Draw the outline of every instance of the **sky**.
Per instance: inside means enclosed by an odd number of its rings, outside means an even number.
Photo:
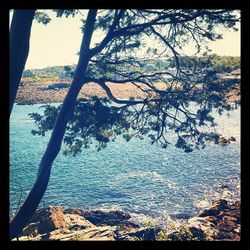
[[[56,18],[54,13],[51,11],[50,16],[53,20],[48,24],[46,25],[33,21],[30,42],[30,48],[29,55],[27,59],[25,69],[43,68],[48,66],[77,64],[78,57],[77,53],[80,47],[82,36],[81,28],[82,24],[81,19],[84,17],[79,14],[74,17],[62,18]],[[221,55],[236,56],[240,56],[240,27],[238,25],[239,31],[235,32],[225,30],[221,31],[223,35],[223,39],[218,41],[209,43],[209,48],[213,50],[211,53],[215,53]],[[186,48],[192,55],[192,45]],[[11,21],[12,14],[10,14],[10,19]],[[100,39],[97,34],[95,37]]]

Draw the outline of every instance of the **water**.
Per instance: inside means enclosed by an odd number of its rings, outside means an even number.
[[[98,152],[93,149],[84,150],[78,157],[64,156],[61,151],[54,163],[48,188],[40,206],[59,205],[67,207],[80,207],[84,209],[115,208],[122,209],[135,215],[144,215],[162,220],[166,220],[182,214],[193,216],[199,209],[207,206],[211,200],[218,198],[240,199],[240,110],[230,111],[231,117],[216,115],[216,120],[219,125],[219,131],[223,132],[225,136],[235,136],[237,141],[226,146],[210,144],[203,150],[196,150],[191,153],[185,153],[173,146],[163,149],[156,145],[149,145],[148,139],[140,140],[135,138],[128,142],[119,137],[116,142],[111,142],[107,148]],[[41,137],[32,135],[30,131],[36,127],[33,122],[28,116],[28,112],[42,112],[38,105],[14,105],[10,122],[10,211],[14,213],[19,203],[25,199],[35,180],[39,162],[48,142],[49,136]],[[220,185],[227,185],[229,189],[222,189]]]

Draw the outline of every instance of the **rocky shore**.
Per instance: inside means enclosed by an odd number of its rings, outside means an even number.
[[[240,201],[232,202],[221,199],[212,203],[210,207],[202,210],[194,217],[184,220],[174,220],[164,226],[157,225],[149,221],[143,225],[133,222],[130,214],[123,211],[115,210],[97,210],[85,211],[79,208],[65,208],[58,206],[50,206],[46,208],[38,209],[28,226],[24,229],[22,235],[17,239],[20,241],[139,241],[149,240],[154,241],[239,241],[241,233],[240,205]]]
[[[21,83],[17,93],[16,100],[15,102],[18,104],[27,104],[48,103],[63,102],[71,83],[70,79],[63,79],[56,81],[37,81],[27,80],[24,78]],[[119,84],[111,83],[111,82],[107,84],[116,98],[123,99],[135,98],[136,99],[143,99],[146,97],[144,92],[140,88],[144,89],[145,89],[145,86],[141,84],[138,84],[139,88],[131,83]],[[107,97],[105,92],[98,84],[92,83],[87,83],[81,90],[77,98],[89,98],[95,96],[102,98]],[[236,87],[238,88],[233,89],[228,97],[228,102],[239,102],[240,98],[240,87]],[[165,84],[157,83],[157,88],[162,89],[164,88]]]
[[[24,80],[18,90],[15,103],[20,104],[29,104],[44,103],[63,102],[66,95],[70,86],[71,81],[66,79],[55,81],[28,81]],[[132,98],[145,98],[143,91],[138,88],[131,83],[120,84],[108,83],[108,85],[112,91],[113,95],[117,98],[125,99]],[[95,96],[102,98],[108,97],[105,92],[98,84],[92,83],[88,83],[82,88],[77,98],[89,98]]]

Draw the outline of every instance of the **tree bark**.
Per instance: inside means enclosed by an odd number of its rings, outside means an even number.
[[[10,80],[9,91],[9,115],[10,115],[15,101],[16,95],[21,78],[29,52],[29,46],[30,34],[32,23],[35,13],[35,9],[28,10],[14,10],[10,31],[9,52],[10,65],[9,66],[9,76]]]
[[[75,73],[75,75],[70,88],[66,96],[61,109],[57,117],[54,128],[51,135],[47,148],[42,158],[40,163],[36,180],[34,185],[27,198],[22,206],[10,224],[10,238],[12,239],[18,236],[22,231],[25,226],[30,220],[34,214],[46,190],[48,183],[53,162],[57,156],[60,151],[63,138],[66,128],[67,123],[70,115],[73,111],[75,106],[75,102],[77,98],[79,92],[85,82],[85,74],[90,58],[90,48],[89,50],[92,35],[94,30],[94,25],[96,17],[97,10],[89,10],[86,22],[81,46],[79,59]]]

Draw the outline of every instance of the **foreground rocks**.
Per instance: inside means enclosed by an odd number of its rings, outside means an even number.
[[[179,240],[179,241],[196,240],[203,241],[201,240],[214,241],[239,241],[240,239],[241,228],[240,211],[240,202],[236,201],[235,203],[229,204],[229,202],[225,200],[221,199],[221,200],[216,201],[208,208],[203,210],[196,216],[187,220],[186,222],[177,222],[167,226],[161,233],[158,239],[161,240],[170,240],[174,241]]]
[[[115,226],[121,224],[122,222],[127,220],[131,218],[131,217],[129,214],[122,211],[104,211],[100,210],[90,211],[84,211],[80,209],[71,209],[71,208],[65,210],[65,213],[74,214],[76,214],[75,213],[84,217],[85,219],[98,226],[107,225],[111,226]]]
[[[24,229],[22,235],[18,238],[23,241],[30,240],[34,241],[49,240],[72,241],[90,240],[95,241],[124,241],[147,240],[189,241],[192,240],[206,241],[204,240],[219,241],[236,241],[240,240],[241,225],[240,220],[240,202],[229,203],[227,200],[219,200],[214,202],[209,208],[203,210],[195,217],[185,220],[178,220],[168,224],[163,228],[153,224],[145,226],[140,226],[135,223],[130,221],[131,217],[128,213],[116,210],[112,211],[98,210],[87,211],[77,208],[64,209],[58,206],[52,206],[38,210],[28,226]]]

